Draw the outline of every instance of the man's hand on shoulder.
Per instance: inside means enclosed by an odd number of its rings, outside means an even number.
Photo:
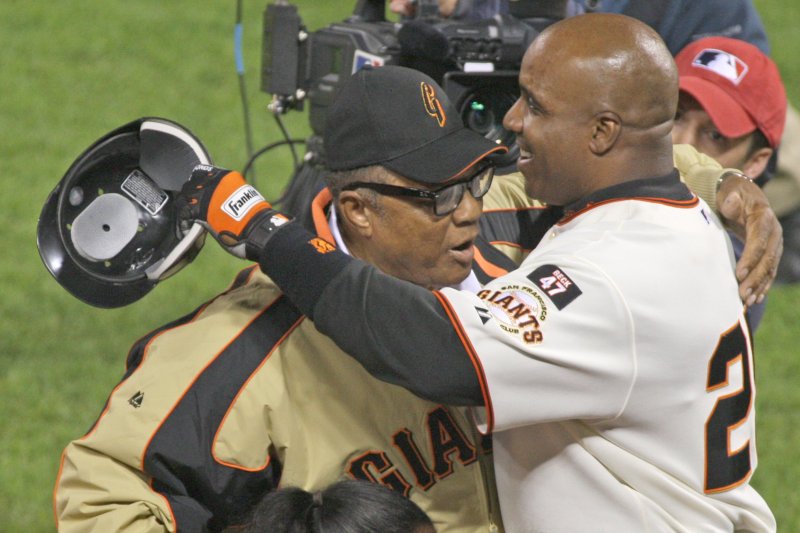
[[[763,191],[751,180],[741,173],[728,171],[721,176],[716,200],[718,211],[723,221],[745,244],[743,253],[737,264],[736,275],[739,282],[739,291],[743,301],[749,305],[763,300],[775,277],[778,265],[783,249],[782,229]]]
[[[177,198],[178,214],[181,226],[189,227],[194,222],[200,222],[228,252],[237,257],[257,260],[261,249],[268,238],[275,230],[290,221],[288,217],[274,210],[271,206],[253,186],[247,183],[240,173],[208,165],[198,165],[193,171],[190,180],[186,182]]]
[[[693,192],[705,200],[720,217],[723,223],[744,242],[744,251],[738,262],[736,271],[741,299],[749,305],[763,300],[775,277],[783,246],[781,227],[762,190],[738,170],[723,168],[718,162],[689,145],[674,145],[673,150],[674,163],[682,178]]]

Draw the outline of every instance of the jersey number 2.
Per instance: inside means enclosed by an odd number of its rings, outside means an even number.
[[[737,362],[741,371],[741,386],[735,390],[719,397],[706,423],[706,460],[705,493],[712,493],[724,491],[734,487],[745,481],[751,471],[750,435],[739,449],[733,450],[731,444],[731,432],[746,423],[751,409],[753,397],[753,386],[751,378],[751,356],[745,332],[740,324],[722,335],[710,362],[706,390],[710,393],[727,386],[732,380],[733,367]]]

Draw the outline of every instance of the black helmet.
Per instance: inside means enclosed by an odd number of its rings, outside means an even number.
[[[197,164],[210,164],[211,160],[201,142],[182,126],[168,120],[157,118],[141,118],[112,131],[93,143],[71,166],[47,199],[38,222],[37,244],[42,260],[55,279],[74,296],[94,306],[108,308],[120,307],[141,299],[160,281],[173,274],[194,259],[204,243],[205,230],[196,223],[187,232],[180,229],[173,199]]]

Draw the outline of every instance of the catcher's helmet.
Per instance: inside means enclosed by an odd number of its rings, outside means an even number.
[[[197,164],[211,164],[210,158],[200,141],[178,124],[161,118],[141,118],[114,130],[100,138],[75,160],[46,201],[38,223],[37,244],[42,260],[55,279],[74,296],[94,306],[108,308],[124,306],[140,299],[160,281],[173,274],[194,259],[204,243],[205,230],[197,223],[185,232],[179,226],[174,198]]]

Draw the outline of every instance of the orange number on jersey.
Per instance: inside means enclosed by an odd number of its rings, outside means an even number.
[[[707,392],[712,393],[728,386],[736,375],[732,372],[737,367],[741,375],[741,386],[719,397],[706,423],[706,467],[704,489],[706,493],[721,492],[732,488],[744,482],[751,472],[750,435],[738,449],[732,449],[731,433],[746,422],[752,407],[753,395],[753,387],[750,370],[752,359],[746,334],[740,324],[736,326],[722,335],[709,363],[707,386]]]

